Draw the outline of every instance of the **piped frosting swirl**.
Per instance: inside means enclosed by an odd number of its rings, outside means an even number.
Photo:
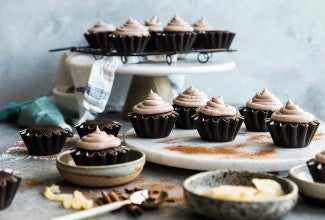
[[[103,21],[98,21],[92,28],[88,29],[89,34],[90,33],[105,32],[113,32],[117,29],[116,28],[113,24],[107,23],[106,23]]]
[[[109,148],[113,148],[118,147],[122,144],[121,143],[120,139],[114,136],[115,135],[108,134],[104,131],[101,131],[97,126],[95,131],[89,134],[84,136],[79,140],[78,140],[76,144],[77,148],[80,148],[85,150],[94,151],[103,150]]]
[[[197,109],[197,112],[208,116],[235,116],[236,114],[236,108],[228,104],[225,104],[223,99],[220,95],[219,97],[214,97],[205,104],[207,105],[202,106]]]
[[[192,86],[191,86],[177,96],[174,100],[173,98],[173,103],[176,105],[186,107],[198,107],[204,105],[208,101],[208,97],[207,96],[204,92],[197,89]]]
[[[192,25],[194,29],[194,31],[210,31],[214,30],[206,20],[203,16],[201,19],[196,22]]]
[[[317,154],[316,153],[315,161],[319,163],[325,164],[325,151],[323,151],[321,152]]]
[[[158,114],[170,112],[173,110],[173,106],[163,100],[162,98],[151,90],[148,95],[147,95],[143,101],[135,105],[132,110],[133,110],[134,113],[142,115],[147,115]]]
[[[304,111],[297,105],[295,105],[291,99],[289,99],[284,107],[281,108],[275,111],[271,116],[271,120],[282,122],[293,123],[307,123],[311,122],[315,120],[315,116],[314,115]]]
[[[164,28],[163,30],[167,32],[190,32],[194,30],[194,28],[186,22],[177,14],[169,21],[169,22]]]
[[[163,31],[162,21],[158,20],[157,16],[154,16],[149,19],[145,20],[145,25],[148,29],[150,31],[154,32]]]
[[[123,26],[117,28],[115,32],[116,35],[125,36],[148,36],[149,34],[148,28],[141,24],[137,21],[131,18],[129,18],[123,25]]]
[[[256,93],[256,95],[250,100],[246,102],[246,106],[249,108],[260,110],[269,110],[274,111],[282,107],[283,105],[280,100],[267,90],[268,89],[264,89],[261,91]]]

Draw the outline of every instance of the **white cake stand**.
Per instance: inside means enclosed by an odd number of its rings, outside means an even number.
[[[206,63],[200,63],[194,55],[188,55],[183,59],[179,59],[175,62],[169,65],[164,60],[160,62],[149,62],[133,64],[126,64],[117,68],[116,73],[119,74],[132,74],[133,76],[123,110],[123,118],[127,120],[127,115],[131,110],[134,105],[143,100],[143,99],[151,89],[162,97],[166,101],[171,102],[174,97],[168,80],[167,75],[172,74],[193,74],[212,73],[225,72],[234,69],[236,65],[233,61],[224,61],[212,58]]]

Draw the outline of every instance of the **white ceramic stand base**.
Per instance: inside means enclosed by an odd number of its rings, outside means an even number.
[[[136,136],[134,129],[131,129],[125,133],[124,139],[126,146],[140,150],[144,152],[148,161],[173,167],[197,170],[210,170],[221,169],[246,170],[256,172],[274,172],[287,171],[296,165],[303,164],[308,160],[315,157],[316,154],[325,149],[325,126],[320,126],[310,145],[304,148],[281,148],[274,145],[269,132],[264,132],[260,133],[247,131],[245,127],[242,127],[234,141],[220,143],[208,142],[201,140],[197,130],[189,130],[173,129],[171,133],[168,137],[159,139],[150,139],[140,138]]]

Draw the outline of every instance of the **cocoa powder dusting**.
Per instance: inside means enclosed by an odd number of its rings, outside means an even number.
[[[24,178],[20,184],[19,189],[22,190],[26,190],[34,188],[38,186],[40,186],[44,183],[40,181],[35,179],[28,179],[24,180]]]
[[[247,141],[254,141],[252,142],[260,141],[260,140],[268,138],[269,139],[272,137],[269,135],[259,134],[261,135],[253,135],[248,138],[247,137]]]

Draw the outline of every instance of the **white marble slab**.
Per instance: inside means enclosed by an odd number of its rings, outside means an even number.
[[[305,163],[308,159],[313,158],[315,154],[325,149],[325,126],[320,126],[317,131],[310,145],[304,148],[292,148],[294,149],[281,148],[274,145],[269,132],[264,132],[260,133],[247,131],[243,126],[234,141],[230,142],[218,143],[206,142],[200,139],[197,130],[189,130],[173,129],[171,133],[168,137],[160,139],[146,139],[137,137],[133,129],[128,130],[125,134],[124,140],[126,145],[132,148],[142,150],[146,155],[148,161],[164,165],[181,168],[197,170],[204,170],[227,169],[256,171],[259,172],[286,171],[297,165]]]

